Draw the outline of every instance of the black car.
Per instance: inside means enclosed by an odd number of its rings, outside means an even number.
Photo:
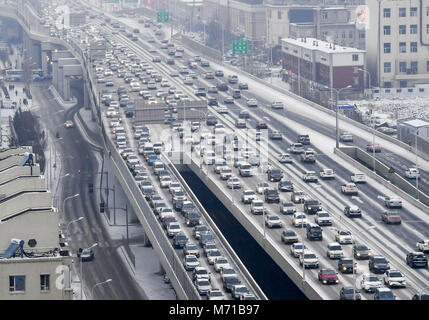
[[[223,280],[223,286],[226,291],[227,292],[231,292],[234,285],[237,285],[241,283],[241,282],[237,277],[231,276],[229,277],[224,277]]]
[[[302,134],[304,135],[299,135],[297,139],[297,143],[298,142],[304,145],[309,145],[310,143],[310,139],[308,134]]]
[[[258,121],[256,127],[256,129],[268,129],[268,125],[264,122],[262,121]]]
[[[185,216],[188,212],[192,212],[196,210],[195,205],[190,201],[185,201],[182,205],[181,210],[180,210],[183,216]]]
[[[418,294],[420,293],[416,294],[412,297],[412,300],[429,300],[429,294],[424,294],[426,293]]]
[[[201,223],[201,217],[199,213],[195,211],[190,211],[185,214],[185,221],[187,226],[189,227],[193,227]]]
[[[239,86],[238,86],[240,90],[248,90],[248,84],[246,83],[239,83]]]
[[[338,271],[346,274],[353,273],[353,260],[348,258],[340,258],[338,262]]]
[[[250,118],[250,115],[248,111],[244,110],[242,111],[240,111],[239,116],[240,119],[246,119]]]
[[[283,177],[283,172],[279,169],[273,169],[268,171],[268,180],[272,182],[280,182]]]
[[[413,268],[417,268],[421,267],[426,268],[428,267],[428,260],[426,256],[423,252],[409,252],[406,257],[406,259],[407,265],[411,266]]]
[[[208,106],[218,106],[218,102],[216,98],[210,97],[212,98],[208,98]]]
[[[317,200],[311,199],[309,199],[304,201],[304,212],[307,214],[314,214],[321,210],[322,210],[322,208],[320,202]]]
[[[291,192],[295,189],[294,188],[292,181],[288,180],[280,180],[278,184],[278,190],[282,192]]]
[[[223,77],[224,76],[224,72],[221,70],[216,70],[215,72],[215,76],[218,77]]]
[[[279,194],[277,190],[273,188],[268,188],[264,190],[265,200],[268,203],[279,203],[280,201],[280,199]]]
[[[370,250],[366,245],[362,244],[355,244],[352,249],[352,253],[355,258],[360,260],[369,259],[372,254]]]
[[[371,256],[369,260],[369,270],[374,273],[378,274],[382,274],[386,272],[386,270],[389,270],[390,268],[389,262],[382,256]]]
[[[207,115],[206,121],[206,125],[209,126],[214,126],[218,123],[217,118],[213,115]]]
[[[179,249],[183,249],[183,248],[188,241],[188,239],[186,235],[184,233],[180,232],[174,236],[173,240],[173,244],[174,248]]]
[[[178,211],[179,212],[181,211],[184,201],[185,200],[179,199],[175,199],[177,200],[173,200],[173,206],[174,210]]]
[[[201,246],[202,244],[202,247],[205,243],[210,242],[215,242],[215,238],[212,234],[208,233],[209,234],[202,234],[199,239],[200,243]]]
[[[356,289],[352,287],[342,287],[340,291],[340,300],[361,300],[361,296],[360,295],[359,290]]]
[[[306,226],[306,234],[308,239],[312,241],[314,240],[318,240],[322,241],[323,239],[322,229],[319,225],[312,223],[308,223]]]

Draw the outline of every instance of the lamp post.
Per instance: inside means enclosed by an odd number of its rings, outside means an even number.
[[[419,129],[423,127],[426,127],[426,124],[422,124],[424,125],[419,125],[414,128],[416,129],[415,136],[415,166],[418,173],[418,139]],[[417,173],[416,180],[416,197],[418,201],[419,199],[419,179],[420,175],[418,174]]]
[[[80,255],[80,276],[81,280],[80,293],[80,299],[83,300],[83,276],[82,259],[82,252]],[[93,248],[98,245],[98,243],[94,243],[94,244],[87,248],[81,251],[83,252],[85,250],[89,250]]]
[[[93,292],[94,294],[94,289],[97,287],[110,282],[112,281],[112,279],[108,279],[102,282],[97,283],[92,287],[91,292],[91,296],[94,297]]]
[[[67,225],[67,229],[66,227],[67,233],[67,237],[69,234],[69,229],[70,225],[76,222],[83,220],[85,218],[82,216],[78,218],[69,222]]]
[[[63,205],[62,209],[63,209],[62,211],[64,217],[65,215],[65,203],[66,201],[77,197],[81,195],[79,194],[75,194],[75,195],[67,197],[63,200]]]

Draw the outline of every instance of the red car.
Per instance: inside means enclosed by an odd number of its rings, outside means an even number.
[[[257,129],[268,129],[268,127],[266,123],[264,122],[258,122],[256,126]]]
[[[372,152],[379,153],[382,151],[382,146],[378,144],[372,145],[374,144],[368,144],[366,148],[368,152]]]
[[[336,271],[332,269],[320,269],[318,273],[318,280],[324,284],[338,284],[339,282],[338,276]]]

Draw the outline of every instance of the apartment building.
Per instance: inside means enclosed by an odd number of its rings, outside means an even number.
[[[368,70],[370,71],[373,85],[383,88],[408,88],[412,90],[420,85],[429,83],[429,0],[379,0],[377,1],[368,1],[370,17],[370,23],[366,39],[367,60]]]
[[[40,175],[40,167],[35,161],[31,146],[0,150],[0,293],[0,300],[57,300],[61,299],[68,300],[73,298],[73,293],[71,287],[71,271],[72,258],[68,250],[67,244],[59,232],[59,212],[52,204],[52,195],[46,188],[46,182],[44,177]]]

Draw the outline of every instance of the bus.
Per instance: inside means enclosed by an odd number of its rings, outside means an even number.
[[[8,69],[10,70],[6,70],[6,74],[5,79],[7,81],[22,81],[22,75],[23,71],[20,69]],[[43,79],[43,71],[40,69],[36,69],[34,70],[33,71],[33,80],[39,80]]]

